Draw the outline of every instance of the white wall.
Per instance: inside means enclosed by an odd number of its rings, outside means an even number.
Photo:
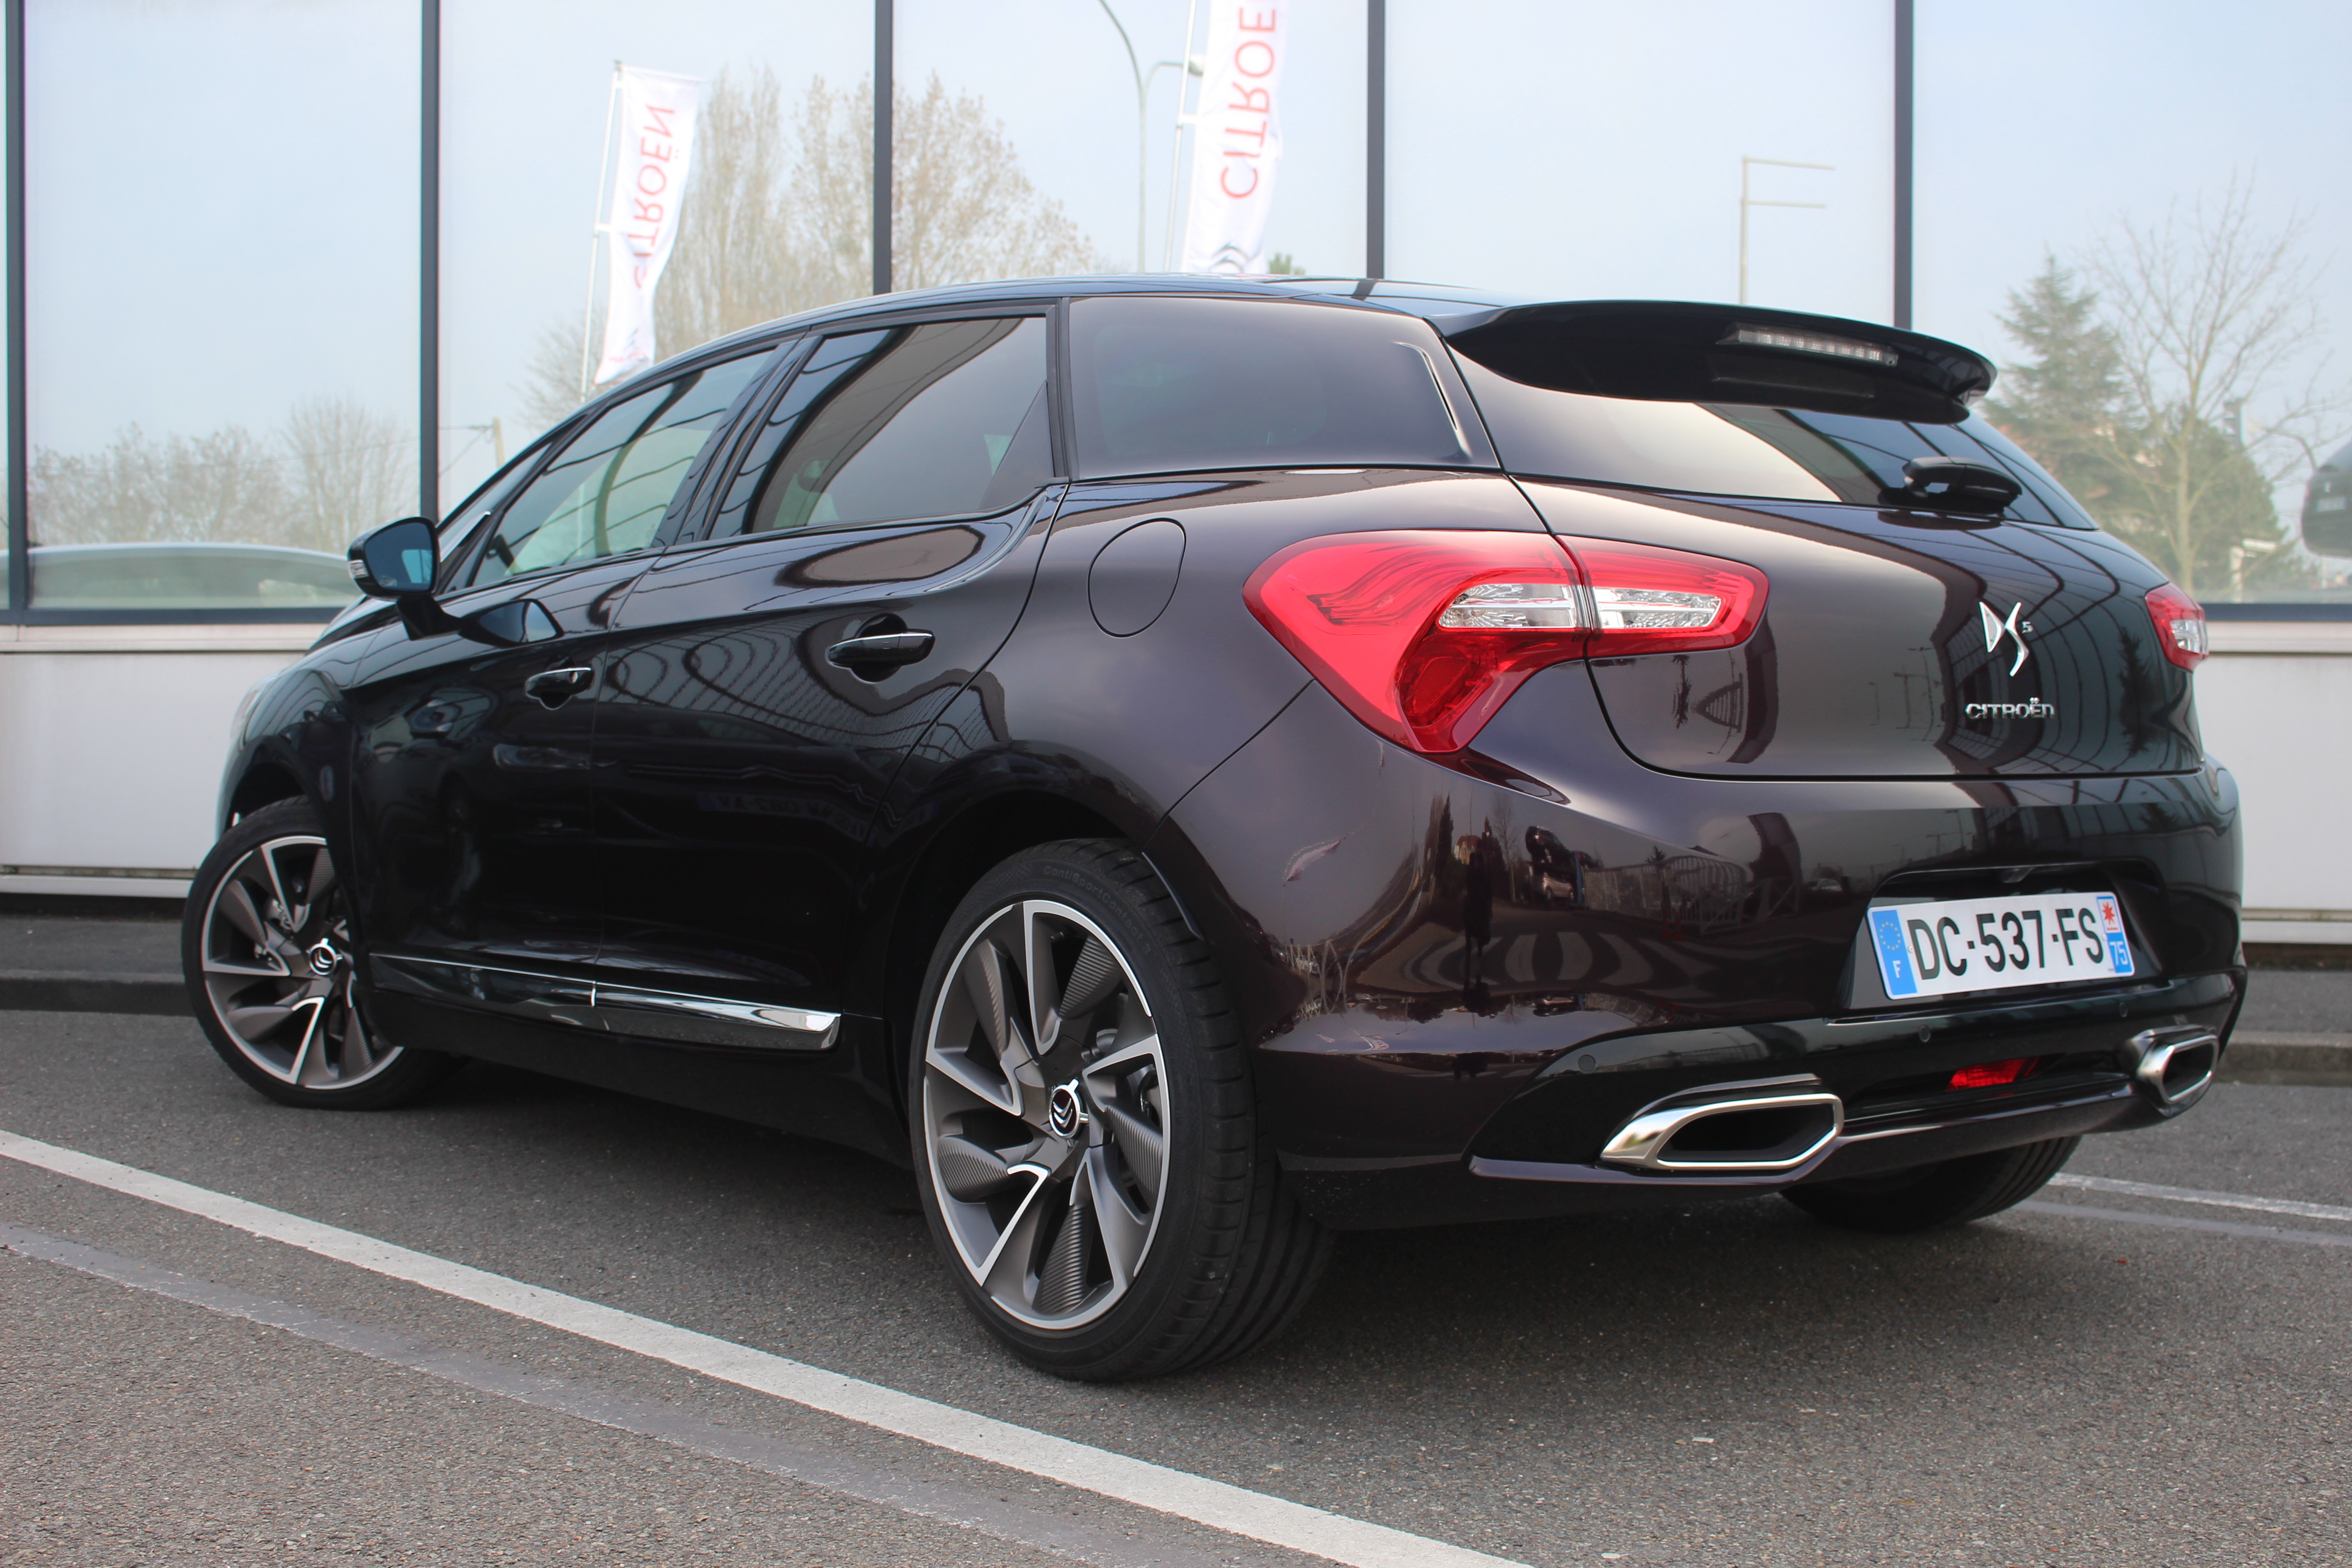
[[[310,627],[0,627],[0,891],[178,896],[215,836],[211,820],[234,708],[250,685],[293,660],[315,633]],[[2237,777],[2245,805],[2248,941],[2352,942],[2352,836],[2343,829],[2352,770],[2352,623],[2214,623],[2215,656],[2198,672],[2199,705],[2208,747]]]
[[[2352,778],[2352,623],[2215,622],[2211,627],[2215,654],[2197,673],[2199,713],[2208,750],[2236,777],[2243,800],[2248,942],[2352,942],[2352,836],[2345,831],[2347,778]]]
[[[215,836],[212,817],[235,707],[250,685],[291,662],[316,635],[315,626],[0,626],[0,891],[178,897]]]

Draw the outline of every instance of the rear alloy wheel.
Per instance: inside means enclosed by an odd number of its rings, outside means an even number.
[[[2081,1141],[2069,1137],[1872,1175],[1806,1184],[1784,1190],[1781,1195],[1820,1221],[1847,1228],[1897,1234],[1955,1226],[2005,1210],[2039,1191],[2064,1164]]]
[[[226,834],[199,871],[189,896],[183,933],[184,970],[198,1018],[217,1052],[247,1083],[283,1104],[373,1109],[404,1100],[445,1076],[457,1064],[438,1053],[409,1051],[379,1037],[353,996],[353,947],[344,895],[327,844],[310,803],[287,800],[249,815]]]
[[[950,923],[927,977],[911,1095],[918,1168],[927,1214],[971,1307],[998,1339],[1042,1370],[1090,1380],[1144,1377],[1241,1352],[1276,1331],[1304,1302],[1328,1251],[1328,1237],[1287,1198],[1270,1152],[1259,1145],[1243,1058],[1210,959],[1141,856],[1112,842],[1074,841],[1024,852],[985,878]]]

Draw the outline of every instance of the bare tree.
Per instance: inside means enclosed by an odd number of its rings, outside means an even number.
[[[701,100],[694,163],[681,213],[678,243],[656,293],[656,340],[667,347],[684,348],[845,296],[809,274],[797,219],[809,188],[795,163],[796,135],[784,116],[781,89],[772,71],[764,68],[741,82],[723,72]]]
[[[104,542],[251,542],[289,545],[340,553],[356,534],[415,508],[415,441],[396,417],[347,398],[321,396],[298,402],[279,431],[265,436],[234,424],[197,437],[152,437],[136,426],[125,427],[110,444],[90,454],[37,451],[28,475],[34,542],[43,545]]]
[[[913,289],[1003,278],[1059,275],[1111,269],[1057,203],[1040,195],[1024,174],[1002,122],[990,118],[978,96],[950,95],[935,72],[919,100],[899,93],[894,110],[892,231],[894,288]],[[858,143],[870,149],[870,88],[862,86],[852,105],[851,126]]]
[[[2106,436],[2107,471],[2118,480],[2112,521],[2192,593],[2232,571],[2242,581],[2246,548],[2274,549],[2281,540],[2269,492],[2292,474],[2309,466],[2347,405],[2343,391],[2327,384],[2317,266],[2303,254],[2307,222],[2298,216],[2268,232],[2256,220],[2251,185],[2234,182],[2216,202],[2198,201],[2146,227],[2120,219],[2084,258],[2084,272],[2097,289],[2120,384],[2118,416]]]
[[[276,541],[288,512],[288,489],[276,443],[238,425],[194,437],[173,435],[157,440],[134,425],[124,428],[110,445],[91,454],[71,455],[47,448],[36,452],[28,477],[32,535],[36,544],[148,542]]]
[[[676,353],[744,327],[867,294],[871,287],[872,89],[869,81],[845,91],[814,78],[789,119],[775,76],[764,70],[740,80],[722,74],[704,98],[677,245],[656,291],[656,335],[664,353]],[[974,94],[950,94],[935,74],[919,95],[899,88],[894,104],[893,193],[894,287],[907,289],[992,279],[1103,269],[1108,266],[1056,203],[1041,195],[1021,170],[1009,137]],[[530,417],[544,427],[584,401],[579,322],[562,319],[543,329],[519,385]],[[591,320],[591,343],[602,330]]]
[[[398,418],[349,398],[318,396],[295,404],[279,438],[286,454],[289,511],[284,529],[273,542],[341,552],[356,536],[391,519],[414,513],[417,496],[415,441]]]

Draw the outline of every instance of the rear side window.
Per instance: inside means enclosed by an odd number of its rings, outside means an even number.
[[[995,512],[1026,500],[1052,477],[1046,396],[1046,323],[1039,317],[943,321],[841,335],[823,340],[765,417],[722,503],[710,537]]]
[[[1386,312],[1279,301],[1129,297],[1081,300],[1072,306],[1073,400],[1081,473],[1090,478],[1220,468],[1349,466],[1491,466],[1443,389],[1452,372],[1443,344],[1423,321]]]
[[[1505,467],[1516,473],[1670,490],[1765,499],[1881,505],[1883,490],[1903,484],[1903,464],[1912,458],[1951,457],[2007,470],[2023,489],[2006,514],[2018,521],[2086,529],[2095,524],[2045,471],[1990,423],[1970,412],[1951,423],[1748,403],[1612,396],[1530,384],[1465,355],[1458,363]]]
[[[647,389],[611,406],[562,447],[506,510],[473,571],[472,585],[492,584],[507,577],[647,548],[698,455],[769,357],[764,351],[696,370]]]

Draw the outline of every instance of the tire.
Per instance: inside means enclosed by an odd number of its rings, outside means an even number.
[[[2007,1209],[2040,1190],[2064,1164],[2081,1141],[2069,1137],[1875,1175],[1804,1184],[1785,1190],[1781,1195],[1820,1221],[1847,1228],[1893,1234],[1916,1232],[1963,1225]]]
[[[232,1070],[261,1094],[289,1106],[374,1110],[404,1102],[436,1085],[462,1064],[462,1058],[392,1045],[371,1030],[352,993],[352,948],[345,901],[315,808],[305,799],[275,803],[247,815],[224,835],[196,872],[183,920],[183,967],[193,1009],[210,1043]]]
[[[1157,1376],[1243,1354],[1281,1331],[1305,1305],[1328,1258],[1332,1237],[1291,1198],[1255,1114],[1246,1056],[1212,957],[1144,858],[1118,840],[1071,840],[1033,847],[999,865],[976,885],[948,922],[926,973],[908,1068],[913,1163],[932,1236],[971,1309],[997,1341],[1035,1368],[1076,1380],[1122,1381]]]

